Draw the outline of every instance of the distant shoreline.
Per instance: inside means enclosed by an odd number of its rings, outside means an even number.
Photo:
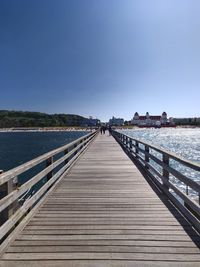
[[[13,132],[63,132],[80,131],[89,131],[94,130],[94,127],[61,127],[47,127],[43,128],[35,127],[37,128],[31,127],[29,128],[0,128],[0,132],[8,133]]]
[[[0,128],[0,133],[22,132],[64,132],[81,131],[85,131],[87,132],[97,129],[97,127],[82,127],[77,126],[73,127],[43,127],[45,128],[39,127],[33,127],[27,128],[29,127],[9,128]],[[113,129],[120,130],[137,130],[154,129],[154,127],[150,128],[143,128],[135,126],[118,126],[120,127],[114,126]],[[175,129],[182,128],[189,129],[196,128],[200,128],[199,126],[185,125],[177,125]],[[162,127],[158,129],[169,129],[170,127],[168,128]]]

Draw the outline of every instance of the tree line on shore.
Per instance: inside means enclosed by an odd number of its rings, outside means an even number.
[[[195,117],[193,118],[175,118],[173,119],[174,123],[178,126],[180,125],[181,127],[181,125],[184,126],[182,125],[195,126],[200,126],[200,118]]]
[[[72,114],[49,114],[37,112],[20,111],[16,111],[0,110],[0,128],[24,127],[55,127],[76,126],[83,126],[85,125],[83,124],[87,122],[87,119],[81,116]]]

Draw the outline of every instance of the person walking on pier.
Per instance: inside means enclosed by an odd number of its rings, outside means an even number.
[[[110,124],[108,128],[109,133],[109,137],[111,134],[112,128]]]
[[[104,128],[103,124],[100,128],[101,136],[103,133],[103,126]]]
[[[100,128],[100,130],[101,134],[105,134],[106,128],[105,124],[104,126],[103,124]]]

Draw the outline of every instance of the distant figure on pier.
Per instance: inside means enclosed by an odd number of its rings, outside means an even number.
[[[101,134],[105,134],[106,128],[106,126],[102,125],[100,128],[100,130]]]
[[[110,124],[108,128],[109,133],[109,137],[111,134],[112,128]]]

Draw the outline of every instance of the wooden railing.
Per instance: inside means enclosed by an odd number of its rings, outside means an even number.
[[[4,191],[4,196],[0,200],[0,210],[1,220],[3,217],[5,221],[1,221],[0,232],[0,244],[16,226],[41,199],[56,182],[61,179],[69,168],[93,140],[98,132],[94,131],[64,146],[49,152],[15,168],[0,174],[0,192]],[[18,176],[42,164],[43,169],[24,183],[20,185],[16,182]],[[45,178],[45,183],[41,183],[37,190],[33,192],[32,188],[40,182]]]
[[[175,165],[181,165],[191,170],[191,172],[197,172],[200,181],[200,164],[191,161],[183,158],[179,156],[174,153],[167,151],[161,148],[131,137],[122,133],[116,131],[112,131],[112,134],[116,140],[120,143],[130,157],[141,166],[146,173],[149,178],[163,191],[174,204],[184,215],[193,226],[200,232],[200,188],[200,183],[189,178],[185,174],[175,167]],[[184,185],[185,191],[181,190],[177,185],[178,182]],[[192,190],[193,194],[189,194]],[[175,178],[176,184],[174,181]]]

